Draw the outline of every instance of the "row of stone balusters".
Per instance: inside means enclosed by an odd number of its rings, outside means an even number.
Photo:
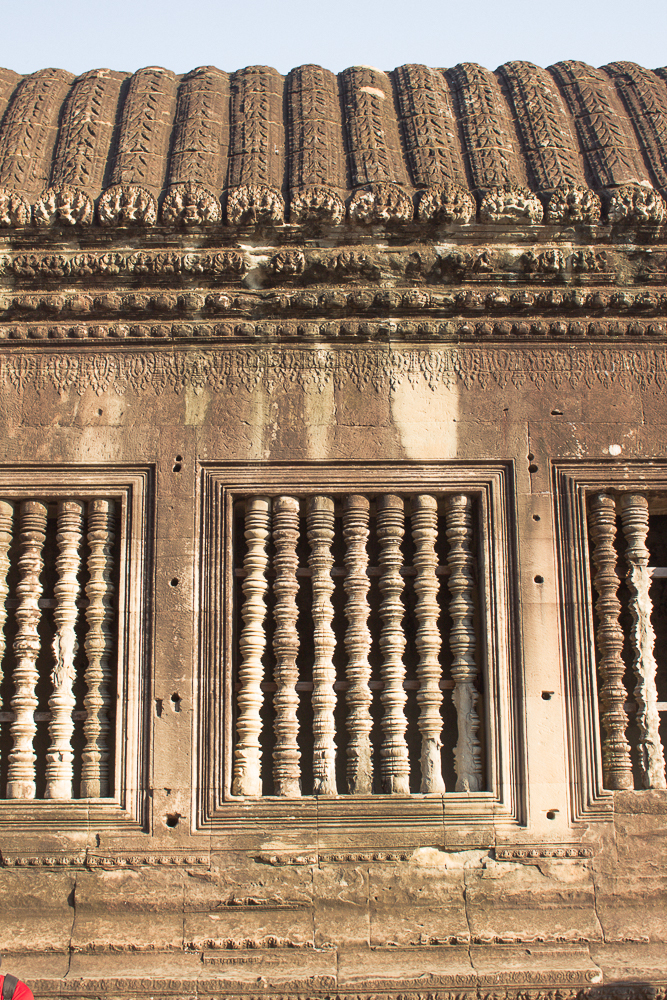
[[[266,646],[265,626],[269,537],[273,542],[274,649],[275,665],[273,780],[276,795],[295,798],[301,794],[297,683],[298,677],[297,582],[300,501],[294,496],[256,497],[246,500],[244,574],[236,737],[232,794],[247,796],[261,796],[262,659]],[[379,547],[380,630],[379,647],[382,657],[381,783],[384,792],[406,794],[409,789],[404,653],[405,647],[401,542],[405,531],[405,502],[399,495],[380,495],[376,501],[376,530]],[[345,633],[347,701],[347,790],[353,794],[371,794],[373,784],[371,733],[371,691],[368,554],[370,503],[365,495],[348,495],[343,502],[342,527],[345,550]],[[472,563],[473,499],[463,494],[445,498],[449,577],[453,695],[458,721],[458,740],[454,753],[457,791],[482,789],[482,766],[478,732]],[[314,794],[337,795],[335,764],[335,672],[333,657],[337,639],[332,627],[334,499],[320,494],[306,499],[306,516],[314,633],[312,684]],[[421,736],[421,792],[444,793],[441,758],[441,678],[437,564],[438,500],[434,495],[419,495],[411,497],[411,527],[415,550],[414,559],[417,630],[419,729]]]
[[[49,744],[46,760],[46,799],[72,799],[74,754],[71,743],[74,727],[75,696],[74,692],[80,588],[77,576],[80,571],[84,524],[87,528],[89,578],[86,587],[85,675],[84,722],[85,747],[82,754],[80,798],[93,798],[109,796],[110,725],[113,637],[112,631],[113,605],[112,554],[114,539],[114,500],[95,498],[87,502],[67,498],[58,502],[55,600],[50,701]],[[7,610],[9,554],[17,511],[19,516],[17,606],[14,612],[17,628],[13,644],[14,655],[11,736],[6,797],[12,799],[34,799],[36,795],[36,755],[32,746],[36,733],[37,687],[40,681],[37,662],[41,649],[39,630],[41,611],[43,558],[48,512],[46,503],[36,500],[25,500],[19,503],[0,501],[0,653],[4,660]]]
[[[603,738],[602,743],[604,782],[608,789],[632,789],[634,785],[630,747],[626,734],[628,719],[625,706],[628,696],[624,683],[625,665],[622,655],[624,633],[620,622],[621,604],[618,597],[620,579],[617,571],[616,528],[617,508],[620,515],[626,546],[624,555],[632,625],[628,636],[632,652],[635,683],[636,723],[639,730],[639,766],[643,786],[649,788],[665,788],[665,759],[659,733],[659,720],[654,651],[655,634],[651,622],[649,552],[646,543],[649,526],[648,501],[642,494],[622,494],[618,499],[608,492],[598,492],[591,496],[589,514],[589,531],[593,543],[592,560],[595,569],[594,584],[596,591],[598,665],[601,683],[599,694]]]

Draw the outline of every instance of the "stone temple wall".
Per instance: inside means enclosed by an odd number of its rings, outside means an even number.
[[[389,74],[357,66],[336,77],[315,66],[283,77],[261,66],[227,74],[208,67],[179,78],[166,71],[2,74],[4,116],[0,125],[0,647],[0,943],[5,965],[45,997],[411,998],[415,1000],[665,998],[666,887],[667,594],[667,246],[664,175],[665,75],[621,62],[601,70],[571,62],[548,70],[513,62],[493,73],[468,63],[447,72],[409,65]]]

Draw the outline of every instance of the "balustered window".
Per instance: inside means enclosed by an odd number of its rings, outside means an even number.
[[[218,757],[219,804],[241,800],[354,799],[361,796],[382,800],[403,796],[463,795],[491,805],[506,777],[510,756],[498,753],[499,739],[510,740],[509,647],[505,469],[486,473],[430,465],[420,470],[356,469],[258,470],[254,482],[251,470],[206,473],[205,496],[208,556],[204,568],[205,619],[209,630],[204,642],[204,738]],[[222,691],[221,712],[214,727],[216,703],[206,696],[215,689]],[[495,708],[500,701],[509,709],[502,720]]]
[[[595,613],[599,711],[601,727],[604,784],[607,789],[665,788],[665,745],[667,738],[667,493],[603,490],[590,492],[588,504],[588,521]]]
[[[141,665],[138,633],[141,629],[143,592],[140,582],[146,538],[141,529],[145,476],[139,474],[122,483],[96,470],[68,485],[65,475],[54,480],[44,471],[29,470],[4,476],[8,480],[0,490],[0,795],[0,820],[11,803],[77,803],[103,800],[132,807],[127,800],[128,769],[137,770],[128,757],[128,748],[141,742],[137,713]],[[134,625],[128,608],[136,601]],[[134,794],[137,779],[130,778]]]

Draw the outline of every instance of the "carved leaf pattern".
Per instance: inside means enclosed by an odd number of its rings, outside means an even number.
[[[226,180],[229,145],[229,99],[230,93],[229,74],[212,67],[201,67],[184,76],[179,88],[168,177],[168,185],[195,183],[211,190],[218,197]]]
[[[85,73],[75,81],[65,103],[51,177],[52,187],[70,186],[82,190],[94,199],[98,197],[103,188],[118,109],[121,87],[128,75],[104,69],[98,69]]]
[[[662,79],[655,73],[631,62],[614,62],[604,68],[611,76],[622,97],[642,146],[644,155],[648,158],[656,184],[665,194],[667,190],[667,87]]]
[[[49,186],[52,159],[57,136],[60,111],[74,78],[73,74],[61,70],[46,69],[25,77],[16,89],[8,109],[0,131],[0,185],[16,190],[31,200]]]
[[[241,186],[273,188],[280,193],[284,183],[285,141],[285,131],[283,121],[283,93],[284,79],[276,70],[261,66],[252,66],[232,74],[230,81],[231,95],[231,131],[229,168],[227,182],[229,189]]]
[[[12,96],[22,79],[20,75],[10,69],[0,68],[0,121],[2,120]]]
[[[135,185],[143,187],[156,196],[161,192],[165,179],[169,146],[176,105],[177,84],[175,75],[170,71],[156,67],[150,67],[133,74],[123,107],[118,145],[111,177],[111,185]]]
[[[100,68],[77,77],[60,70],[45,70],[25,77],[0,69],[0,227],[28,225],[31,205],[45,191],[80,191],[94,202],[104,190],[143,189],[154,199],[141,221],[156,213],[158,201],[194,186],[213,195],[204,211],[181,205],[165,214],[166,225],[213,222],[220,193],[229,188],[227,220],[234,225],[277,223],[284,219],[283,196],[288,193],[291,223],[337,226],[343,220],[347,189],[386,185],[439,193],[420,203],[419,222],[461,222],[442,201],[443,189],[465,191],[469,183],[478,196],[494,187],[527,186],[556,199],[547,221],[561,223],[595,222],[596,204],[584,205],[587,182],[597,189],[654,185],[667,194],[667,72],[620,61],[599,70],[577,61],[562,62],[546,70],[527,62],[512,61],[494,73],[470,62],[445,71],[416,64],[402,65],[390,75],[368,67],[347,68],[338,78],[319,66],[301,66],[284,78],[270,67],[250,67],[230,75],[213,67],[199,67],[180,80],[168,70],[150,66],[131,76]],[[35,217],[37,224],[85,222],[91,207],[55,212],[39,200]],[[580,206],[566,206],[558,192],[580,191]],[[98,214],[101,224],[110,224],[106,210]],[[373,221],[384,225],[382,211]]]
[[[499,70],[511,100],[522,146],[534,186],[538,191],[551,193],[559,186],[565,184],[585,185],[583,164],[562,99],[553,79],[547,71],[529,62],[513,61],[502,65]]]
[[[465,187],[467,183],[464,163],[450,91],[446,80],[441,72],[423,65],[409,64],[398,68],[394,73],[402,128],[405,139],[405,148],[413,182],[416,187],[427,187],[435,185],[453,184]]]
[[[577,61],[564,61],[549,67],[550,71],[557,81],[574,118],[580,144],[584,152],[589,170],[597,186],[606,187],[634,183],[649,182],[648,172],[639,151],[634,131],[610,80],[604,72]]]
[[[407,186],[409,182],[406,168],[402,155],[391,81],[385,73],[368,67],[352,67],[344,71],[340,77],[342,84],[351,181],[353,187],[382,182]]]
[[[463,136],[474,188],[478,191],[509,184],[525,185],[527,181],[525,166],[518,152],[518,145],[509,109],[494,74],[477,64],[464,62],[452,69],[448,74],[453,86],[458,113],[459,123]]]
[[[286,101],[289,120],[288,141],[288,176],[290,189],[298,189],[306,187],[331,187],[343,193],[347,188],[346,166],[340,104],[337,79],[333,73],[318,66],[308,65],[293,70],[288,76],[286,82]]]

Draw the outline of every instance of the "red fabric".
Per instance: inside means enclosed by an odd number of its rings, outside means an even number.
[[[34,1000],[34,995],[28,986],[23,982],[19,980],[16,986],[13,996],[13,1000]],[[0,975],[0,995],[1,997],[2,987],[4,983],[4,975]]]

